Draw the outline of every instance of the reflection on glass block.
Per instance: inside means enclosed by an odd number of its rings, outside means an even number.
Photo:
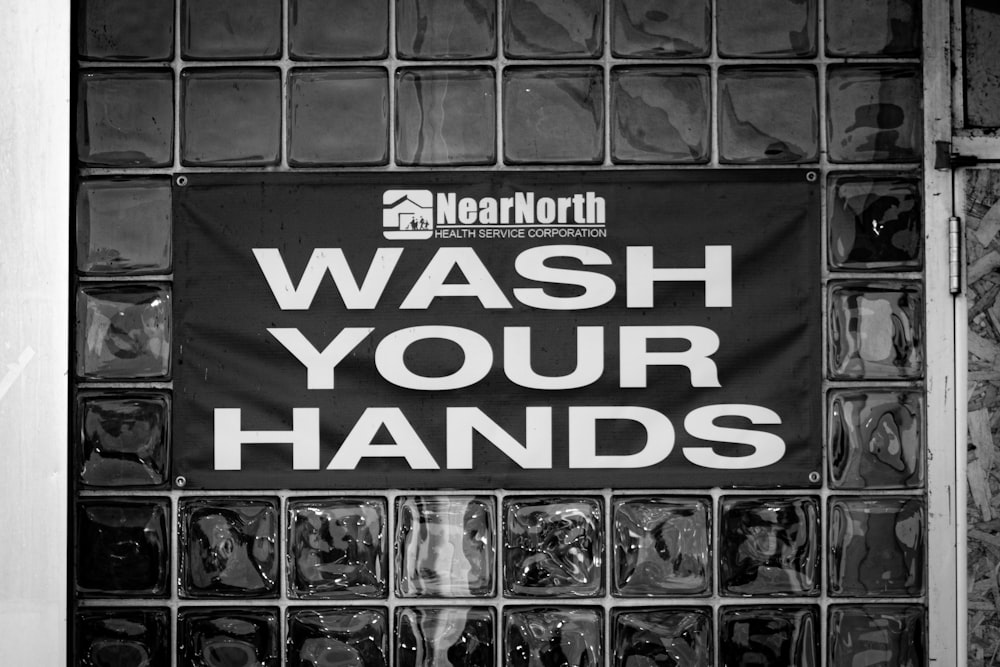
[[[167,521],[170,511],[169,498],[145,498],[141,500],[80,500],[76,512],[76,591],[83,597],[167,597],[169,543]]]
[[[1000,13],[993,2],[964,0],[961,4],[962,10],[961,28],[962,32],[961,52],[964,95],[964,127],[995,128],[1000,126],[1000,106],[997,101],[1000,90],[1000,79],[997,75],[997,64],[1000,60],[1000,41],[996,37],[1000,28]]]
[[[388,53],[388,10],[389,0],[369,0],[362,2],[355,0],[289,0],[289,51],[292,58],[297,60],[324,59],[383,59]]]
[[[81,71],[78,84],[77,137],[77,152],[80,162],[87,166],[128,167],[160,167],[173,165],[173,77],[169,71],[136,69],[121,70],[101,69]]]
[[[924,588],[926,511],[922,500],[914,497],[881,497],[874,499],[842,497],[831,498],[829,508],[829,595],[863,597],[869,596],[898,597],[922,595]]]
[[[496,157],[495,82],[493,69],[484,68],[435,68],[399,69],[396,75],[396,141],[397,161],[403,165],[433,165],[492,164]]]
[[[396,664],[400,667],[450,667],[454,665],[465,665],[477,667],[493,667],[495,624],[493,609],[485,607],[405,607],[396,609],[395,640]]]
[[[196,598],[213,597],[273,597],[277,595],[279,562],[277,545],[278,517],[278,500],[270,498],[189,498],[180,499],[178,520],[180,527],[180,580],[182,597]]]
[[[720,609],[720,666],[786,667],[792,665],[803,667],[814,667],[819,665],[820,629],[818,608],[813,606],[733,606]]]
[[[690,497],[656,498],[616,498],[612,504],[614,561],[612,591],[615,595],[632,596],[698,595],[711,593],[710,525],[711,499]]]
[[[387,591],[386,509],[384,500],[369,498],[337,498],[333,499],[298,499],[288,501],[289,537],[288,550],[289,596],[301,598],[384,597]]]
[[[814,497],[728,497],[722,501],[720,524],[719,565],[720,587],[724,595],[811,595],[819,593],[820,564],[819,503]]]
[[[856,173],[832,173],[828,182],[829,253],[831,266],[836,269],[857,270],[915,270],[921,267],[922,235],[920,189],[920,178],[901,174]]]
[[[174,36],[174,0],[88,0],[78,3],[79,18],[77,23],[78,35],[78,54],[88,60],[144,61],[163,61],[173,58]]]
[[[94,275],[168,273],[171,266],[171,187],[169,177],[148,177],[150,178],[84,180],[80,182],[76,204],[77,269],[83,273]]]
[[[710,145],[710,74],[706,68],[616,68],[612,70],[611,148],[613,160],[618,163],[703,163],[708,161]]]
[[[516,667],[589,666],[603,665],[603,613],[599,608],[581,607],[515,607],[504,608],[504,645],[505,665]]]
[[[404,59],[462,59],[491,58],[496,55],[496,0],[465,0],[458,2],[451,0],[396,0],[396,48],[398,57]]]
[[[389,654],[388,623],[384,609],[354,607],[344,608],[327,608],[313,607],[288,610],[287,639],[287,667],[326,667],[336,665],[364,667],[387,667]]]
[[[883,66],[841,66],[831,65],[828,69],[828,144],[829,160],[836,162],[899,162],[918,161],[921,155],[922,119],[921,111],[922,87],[921,77],[916,67],[903,65]]]
[[[496,509],[491,498],[467,496],[404,496],[397,501],[396,569],[397,573],[396,591],[399,596],[444,596],[451,597],[488,596],[494,593]]]
[[[178,640],[178,665],[186,667],[279,667],[280,661],[278,609],[268,607],[257,607],[246,609],[199,607],[183,607],[178,610],[177,626]]]
[[[922,433],[923,406],[922,393],[915,391],[895,391],[874,389],[861,391],[838,390],[831,392],[828,413],[829,425],[828,438],[831,487],[848,489],[921,488],[924,480],[924,454]]]
[[[503,75],[504,98],[503,111],[505,161],[510,164],[529,163],[567,163],[600,164],[604,157],[603,125],[604,119],[603,71],[597,67],[531,68],[505,68]]]
[[[720,159],[728,163],[803,163],[817,161],[819,152],[818,99],[817,78],[815,68],[771,67],[720,67],[719,81],[720,129]]]
[[[599,0],[506,0],[504,7],[503,41],[507,57],[540,59],[557,58],[598,57],[602,54],[603,34],[603,2]]]
[[[169,400],[166,394],[154,393],[130,392],[115,394],[81,394],[78,398],[78,471],[80,483],[89,487],[156,486],[167,482],[168,451]]]
[[[831,377],[841,379],[903,379],[920,377],[923,371],[922,340],[922,289],[917,282],[850,282],[832,283],[829,303],[831,328],[829,357]]]
[[[717,0],[718,42],[719,54],[726,57],[810,57],[816,55],[817,11],[817,0]]]
[[[97,379],[137,378],[166,378],[170,369],[171,317],[169,287],[162,285],[117,283],[88,285],[79,289],[76,303],[77,331],[77,374],[82,377]]]
[[[213,60],[278,58],[281,53],[282,0],[182,0],[182,39],[181,46],[183,58],[192,59]]]
[[[288,161],[292,166],[380,165],[388,161],[388,74],[383,68],[330,68],[326,69],[292,69],[288,75],[289,103],[289,132]]]
[[[612,51],[615,56],[625,58],[661,58],[706,57],[711,53],[711,0],[612,0]]]
[[[165,608],[91,608],[76,611],[74,632],[76,652],[76,666],[81,667],[110,667],[139,666],[156,667],[170,665],[170,623],[169,610]]]
[[[277,164],[279,160],[281,120],[281,70],[269,68],[224,68],[220,69],[185,69],[181,75],[182,84],[181,157],[183,164],[191,166],[257,166]]]
[[[926,641],[926,620],[923,608],[915,606],[884,604],[867,604],[863,605],[830,605],[829,610],[829,655],[830,665],[864,665],[868,667],[921,667],[927,664]]]
[[[672,607],[657,609],[618,609],[613,612],[611,627],[612,637],[611,643],[614,660],[611,667],[667,666],[683,667],[711,667],[713,650],[712,609]]]
[[[841,57],[860,56],[890,56],[895,57],[918,56],[921,42],[920,0],[838,0],[837,4],[828,4],[826,8],[826,50],[828,55]]]
[[[586,497],[511,497],[504,500],[504,589],[509,595],[551,597],[595,596],[603,593],[603,556],[604,536],[602,499]]]

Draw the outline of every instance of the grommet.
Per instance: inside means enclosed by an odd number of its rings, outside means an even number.
[[[181,488],[185,487],[187,483],[186,477],[182,476],[177,476],[175,479],[175,486]]]
[[[814,471],[809,473],[808,478],[809,482],[814,483],[819,483],[821,480],[821,473]]]
[[[814,171],[807,171],[806,174],[806,178],[807,182],[814,182],[817,180],[818,176],[816,172]]]
[[[188,182],[188,178],[186,176],[182,175],[176,178],[176,184],[181,187],[182,187],[186,186]]]

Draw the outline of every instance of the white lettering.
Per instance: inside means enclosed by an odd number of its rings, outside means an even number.
[[[620,328],[620,387],[648,387],[647,369],[650,365],[686,367],[690,371],[691,387],[720,387],[716,364],[709,357],[718,351],[720,343],[718,335],[710,329],[698,326],[626,326]],[[686,339],[690,344],[689,349],[681,352],[649,352],[647,342],[651,339]]]
[[[754,448],[754,453],[743,456],[719,455],[712,446],[682,448],[685,457],[693,463],[703,467],[717,469],[740,470],[764,467],[776,463],[783,457],[786,447],[784,441],[773,433],[718,426],[714,423],[717,418],[730,416],[743,417],[755,425],[762,424],[776,425],[782,423],[779,415],[771,410],[760,406],[740,404],[720,404],[700,407],[689,413],[684,422],[686,431],[692,436],[705,441],[717,443],[732,443],[748,445]]]
[[[653,289],[654,282],[705,282],[705,307],[732,307],[732,269],[731,246],[705,246],[705,268],[653,268],[653,248],[648,246],[628,247],[626,251],[627,308],[650,308],[654,306]]]

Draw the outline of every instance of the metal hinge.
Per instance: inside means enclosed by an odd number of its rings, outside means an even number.
[[[956,295],[961,292],[961,219],[956,216],[949,217],[948,234],[949,266],[949,289],[951,294]]]
[[[952,169],[974,166],[980,164],[980,158],[972,155],[963,155],[953,151],[951,142],[945,141],[936,141],[935,144],[936,151],[934,168],[939,170]]]

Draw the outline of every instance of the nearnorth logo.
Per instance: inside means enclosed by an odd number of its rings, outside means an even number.
[[[394,240],[415,239],[430,239],[433,234],[433,193],[428,190],[386,190],[383,195],[383,232],[386,239]]]

